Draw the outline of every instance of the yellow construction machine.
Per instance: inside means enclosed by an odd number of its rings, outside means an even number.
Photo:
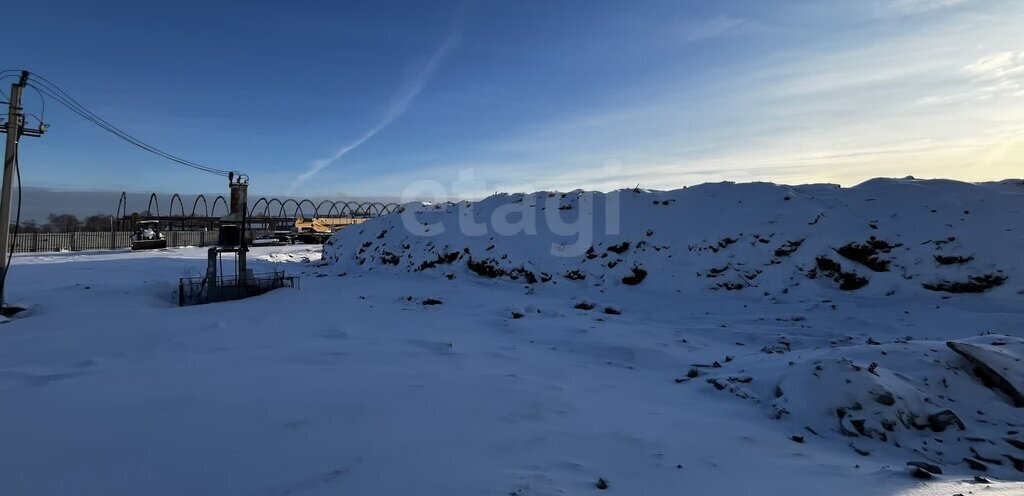
[[[317,243],[322,244],[335,232],[350,225],[359,224],[367,219],[361,218],[335,218],[320,217],[316,218],[296,218],[293,230],[296,240],[300,242],[312,244]]]

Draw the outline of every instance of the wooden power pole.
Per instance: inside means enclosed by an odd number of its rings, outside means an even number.
[[[0,193],[0,302],[3,314],[13,313],[16,309],[8,309],[5,300],[5,285],[7,278],[9,266],[8,262],[12,248],[10,240],[11,214],[14,175],[18,166],[18,144],[21,136],[41,136],[45,131],[45,126],[41,121],[38,129],[26,129],[24,116],[21,105],[22,93],[27,84],[30,75],[28,71],[22,71],[18,82],[11,85],[10,100],[8,104],[8,116],[6,124],[2,132],[7,133],[6,142],[2,189]]]

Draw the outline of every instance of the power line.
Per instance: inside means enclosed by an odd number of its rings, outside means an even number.
[[[194,169],[226,177],[230,171],[218,169],[193,162],[166,152],[144,142],[111,124],[91,111],[53,83],[38,75],[31,74],[38,79],[39,85],[30,82],[29,86],[54,99],[77,114],[101,128],[133,145],[167,159]]]
[[[139,148],[185,166],[198,170],[221,176],[227,176],[230,171],[221,170],[195,163],[163,151],[132,136],[93,114],[83,107],[78,106],[44,86],[36,86],[29,82],[32,87],[60,103],[75,113],[104,130]]]
[[[9,72],[11,71],[5,71],[1,72],[0,73],[0,86],[2,86],[2,84],[3,80],[12,77],[16,77],[18,76],[10,74],[6,75],[4,75],[3,76],[3,72]],[[1,87],[0,90],[0,96],[3,96],[4,100],[5,100],[9,101],[9,97],[6,92],[4,92]]]
[[[5,79],[13,77],[19,77],[21,70],[2,70],[0,73],[0,83]],[[0,88],[0,95],[4,96],[4,100],[9,100],[9,96]]]
[[[232,171],[220,169],[196,163],[162,150],[146,143],[108,122],[91,111],[58,86],[40,75],[32,73],[28,85],[38,92],[55,100],[85,119],[110,133],[139,148],[190,168],[221,176],[228,176]]]
[[[41,109],[40,114],[37,118],[40,122],[41,125],[44,122],[46,106],[46,101],[41,92],[37,89],[33,87],[37,94],[40,100],[41,105]]]

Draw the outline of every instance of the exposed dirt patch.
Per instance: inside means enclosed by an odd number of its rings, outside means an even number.
[[[506,271],[500,267],[496,261],[492,259],[485,259],[478,261],[474,261],[471,257],[467,262],[467,268],[478,275],[490,278],[495,278],[507,275]]]
[[[454,263],[461,255],[457,252],[447,253],[439,254],[437,258],[433,260],[424,261],[417,267],[416,271],[421,271],[432,268],[437,267],[438,265]]]
[[[804,241],[803,239],[799,240],[792,240],[788,241],[784,244],[775,250],[774,255],[777,257],[784,257],[788,256],[797,251]]]
[[[736,282],[729,281],[725,282],[719,283],[715,287],[730,291],[741,290],[746,287],[744,284]]]
[[[965,281],[942,281],[935,283],[926,283],[922,284],[923,288],[933,291],[953,293],[982,293],[1006,283],[1007,277],[999,274],[986,274],[978,276],[971,276]]]
[[[843,271],[841,266],[838,262],[823,256],[816,257],[816,270],[809,275],[813,278],[820,274],[833,280],[834,282],[839,283],[839,289],[844,290],[854,290],[862,288],[868,284],[868,279],[855,273]]]
[[[573,270],[565,273],[564,276],[565,278],[571,280],[585,280],[587,275],[578,270]]]
[[[623,278],[621,283],[628,285],[638,285],[645,279],[647,275],[647,271],[637,265],[632,268],[632,274]]]
[[[878,239],[872,236],[866,243],[849,243],[834,250],[840,255],[850,260],[861,264],[876,272],[887,272],[889,269],[890,261],[879,257],[879,254],[888,253],[894,248],[901,246],[901,244],[890,244],[883,240]]]
[[[613,252],[617,254],[621,254],[628,250],[630,246],[630,242],[623,242],[619,244],[607,247],[607,251]]]
[[[934,257],[935,261],[940,265],[960,265],[965,264],[973,260],[975,258],[973,256],[969,256],[965,257],[960,255],[951,255],[949,256],[936,254]]]
[[[380,259],[381,264],[393,265],[395,266],[399,265],[400,259],[396,254],[386,251],[381,254]]]
[[[492,259],[485,259],[478,261],[474,261],[471,257],[467,262],[467,268],[478,275],[489,278],[507,277],[512,280],[518,280],[521,278],[525,278],[528,284],[534,284],[538,282],[536,275],[522,267],[506,270],[501,267],[498,262]]]

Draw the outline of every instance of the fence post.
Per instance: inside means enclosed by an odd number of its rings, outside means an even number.
[[[78,251],[76,250],[77,232],[72,231],[74,232],[71,232],[70,241],[70,251]]]
[[[38,237],[39,233],[34,231],[33,235],[32,244],[32,252],[37,252],[38,250]]]

